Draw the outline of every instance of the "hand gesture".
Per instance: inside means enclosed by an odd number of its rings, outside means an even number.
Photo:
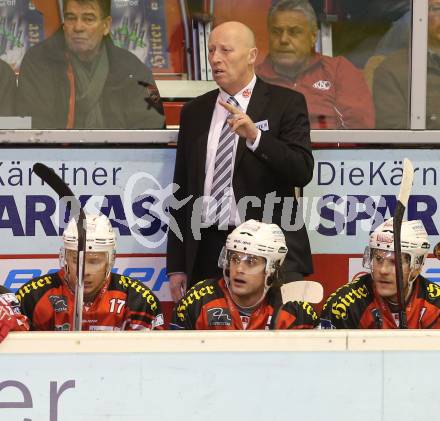
[[[224,102],[220,100],[219,103],[222,106],[230,113],[227,120],[231,130],[240,136],[245,138],[252,143],[255,141],[258,134],[258,129],[254,123],[247,114],[238,108],[231,104]]]

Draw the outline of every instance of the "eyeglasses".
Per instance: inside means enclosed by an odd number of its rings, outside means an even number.
[[[440,4],[431,4],[433,5],[429,5],[428,9],[430,13],[436,13],[434,14],[440,13]]]

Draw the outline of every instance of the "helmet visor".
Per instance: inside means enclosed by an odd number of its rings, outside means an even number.
[[[263,257],[236,251],[232,251],[228,250],[226,259],[227,269],[230,269],[232,266],[247,274],[251,275],[256,274],[260,274],[265,271],[266,267],[266,258]]]
[[[108,263],[108,252],[85,252],[85,273],[95,274],[98,273],[105,273],[107,269]],[[66,264],[68,265],[69,273],[76,273],[76,268],[78,256],[78,252],[71,250],[66,250]]]
[[[372,248],[367,247],[364,254],[364,258],[363,262],[365,267],[371,269],[380,265],[392,265],[394,268],[395,262],[395,251],[384,250]],[[409,267],[411,263],[411,255],[402,251],[402,266],[408,265]]]

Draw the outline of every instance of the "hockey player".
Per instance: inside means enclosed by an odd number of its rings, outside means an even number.
[[[19,303],[15,295],[3,286],[0,285],[0,342],[3,341],[10,331],[25,331],[29,330],[29,325],[27,317],[21,314]]]
[[[285,238],[279,227],[274,224],[266,224],[250,219],[237,227],[227,238],[226,245],[221,254],[219,264],[223,268],[224,278],[217,280],[205,280],[192,287],[176,305],[173,312],[173,320],[169,328],[180,329],[292,329],[313,328],[318,322],[318,317],[311,306],[304,302],[288,302],[282,305],[280,290],[276,285],[279,269],[287,253]]]
[[[86,215],[86,244],[84,282],[84,298],[82,330],[137,330],[162,328],[163,318],[159,301],[148,287],[137,280],[110,272],[114,264],[116,244],[113,229],[107,217],[103,215]],[[71,330],[71,324],[73,319],[75,288],[77,280],[76,270],[78,238],[76,222],[72,218],[63,234],[64,246],[61,250],[60,255],[62,269],[55,273],[45,275],[32,279],[19,289],[16,295],[20,303],[22,312],[29,317],[32,330]]]
[[[394,243],[393,222],[392,217],[379,226],[371,235],[364,256],[364,267],[369,268],[371,273],[361,276],[340,288],[329,297],[322,310],[320,327],[324,328],[369,329],[395,329],[399,327],[399,311],[395,270],[394,263]],[[419,329],[440,328],[440,286],[430,282],[420,275],[425,259],[430,247],[427,234],[421,220],[403,221],[401,231],[401,241],[404,293],[408,328]]]

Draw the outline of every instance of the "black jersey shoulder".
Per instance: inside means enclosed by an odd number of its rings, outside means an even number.
[[[33,301],[37,301],[49,290],[60,286],[62,282],[58,271],[50,274],[46,274],[32,279],[23,285],[16,293],[17,298],[21,302],[30,300]]]
[[[348,283],[337,289],[334,293],[330,295],[323,307],[321,314],[321,324],[323,327],[327,323],[331,323],[332,327],[341,328],[355,328],[365,310],[374,298],[372,287],[372,280],[370,274],[366,274]]]
[[[136,279],[114,273],[111,273],[111,278],[108,289],[109,291],[114,290],[124,292],[127,296],[127,305],[133,310],[138,309],[140,311],[147,307],[154,313],[156,312],[160,312],[160,302],[151,289],[140,281]]]

